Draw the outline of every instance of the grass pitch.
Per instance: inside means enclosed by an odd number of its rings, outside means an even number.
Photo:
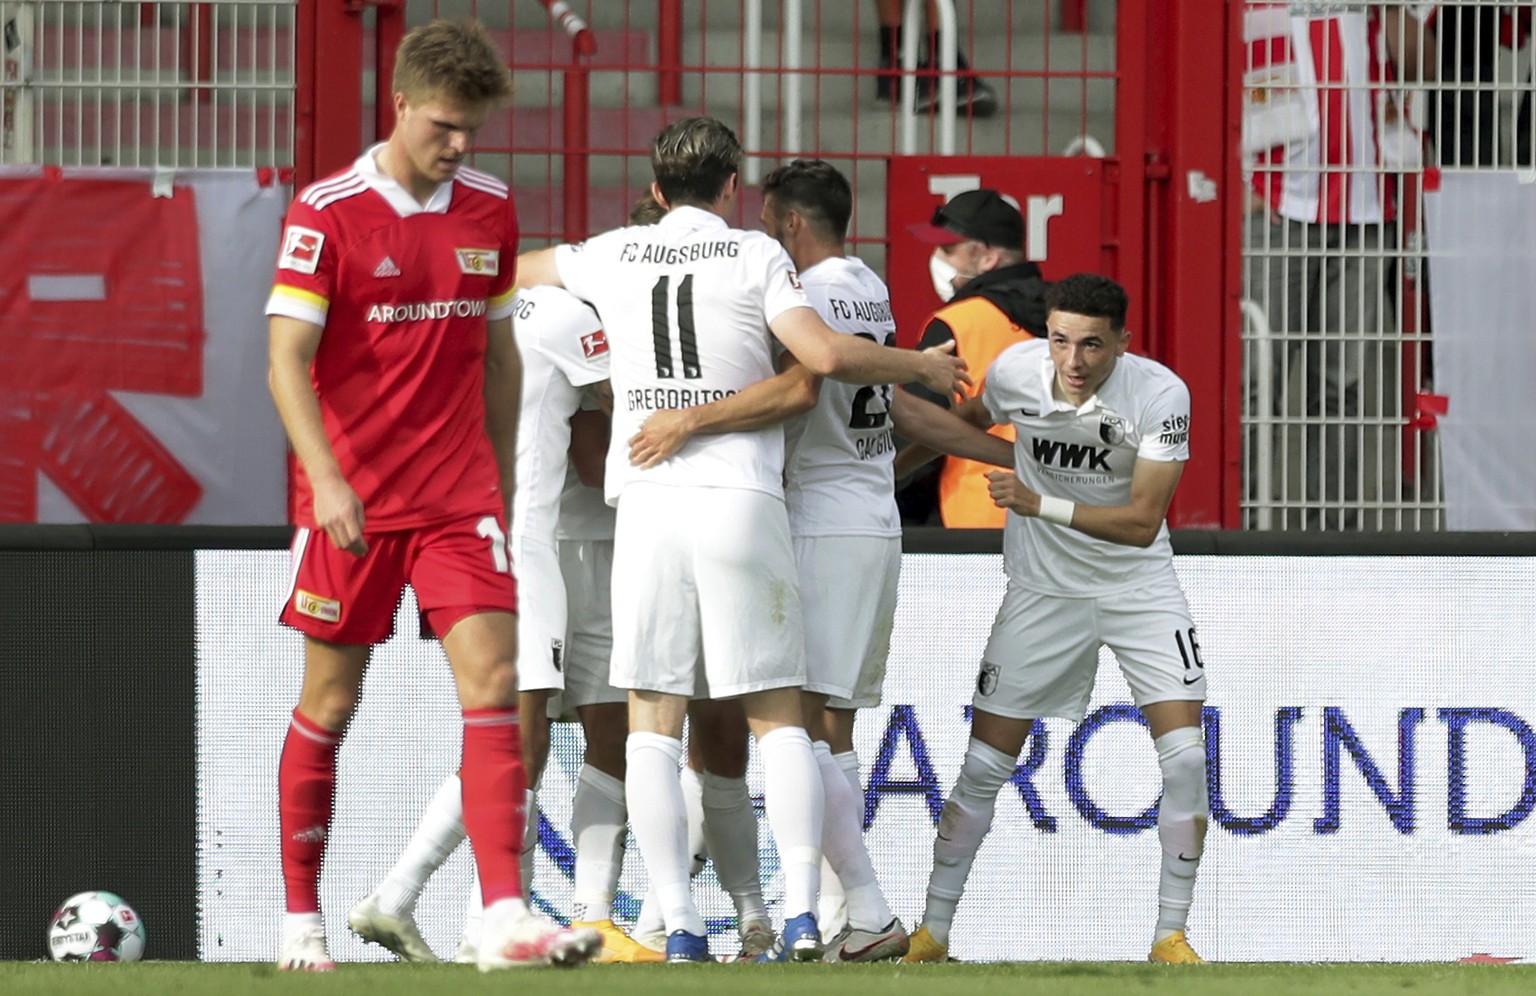
[[[327,975],[277,973],[271,965],[152,962],[132,964],[67,964],[0,962],[0,993],[51,996],[146,994],[213,994],[217,996],[267,996],[349,994],[372,996],[453,996],[521,991],[546,996],[757,996],[851,996],[870,992],[883,996],[1122,996],[1166,993],[1181,996],[1266,996],[1277,993],[1336,994],[1409,993],[1527,996],[1536,986],[1536,966],[1434,964],[1213,964],[1180,968],[1128,963],[1017,963],[929,965],[783,965],[589,966],[575,970],[529,969],[483,975],[467,965],[415,966],[392,964],[348,964]]]

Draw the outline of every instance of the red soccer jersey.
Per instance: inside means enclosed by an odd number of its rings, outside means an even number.
[[[504,508],[494,453],[485,429],[483,390],[488,319],[507,318],[512,309],[518,230],[513,202],[505,184],[486,174],[463,168],[423,206],[376,167],[374,148],[345,170],[305,188],[289,209],[272,293],[266,311],[323,326],[323,335],[311,370],[326,432],[342,471],[364,505],[366,531],[398,530]],[[301,466],[296,475],[296,524],[314,528],[312,487]]]

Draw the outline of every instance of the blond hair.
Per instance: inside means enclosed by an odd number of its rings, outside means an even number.
[[[403,39],[398,49],[392,83],[393,92],[402,93],[412,105],[440,100],[462,107],[487,105],[502,106],[510,100],[512,92],[511,73],[483,25],[477,21],[466,19],[457,21],[436,20],[410,31]]]

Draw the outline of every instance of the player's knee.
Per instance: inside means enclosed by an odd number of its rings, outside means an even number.
[[[1196,818],[1203,821],[1209,813],[1205,749],[1202,733],[1198,727],[1182,727],[1171,731],[1158,738],[1156,744],[1164,791],[1161,811],[1175,818]]]
[[[339,733],[345,731],[355,711],[358,700],[358,690],[347,687],[330,686],[305,692],[297,706],[300,713],[322,729]]]

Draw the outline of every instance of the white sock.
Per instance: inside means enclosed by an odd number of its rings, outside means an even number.
[[[465,921],[461,936],[465,940],[478,947],[481,941],[484,913],[480,880],[477,863],[472,862],[472,882],[466,898]]]
[[[827,858],[824,850],[822,861],[817,914],[817,922],[824,940],[829,943],[848,921],[847,910],[847,898],[838,875]]]
[[[392,916],[405,916],[411,913],[426,882],[466,836],[462,815],[462,785],[456,773],[445,779],[423,812],[416,829],[394,865],[376,890],[381,911]]]
[[[524,896],[530,898],[533,894],[534,868],[539,839],[539,812],[537,800],[537,785],[525,789],[525,832],[519,857],[521,882]]]
[[[818,922],[824,937],[829,939],[835,935],[847,921],[847,898],[840,881],[824,855],[823,860]],[[844,775],[855,803],[855,820],[861,834],[864,811],[864,795],[860,774],[860,762],[856,752],[852,750],[832,755]]]
[[[680,775],[680,782],[687,814],[687,837],[690,860],[690,877],[697,876],[702,870],[709,856],[705,826],[706,821],[703,797],[704,791],[700,773],[689,766],[683,765]]]
[[[1157,825],[1162,854],[1159,888],[1159,913],[1153,943],[1185,929],[1208,822],[1209,809],[1203,736],[1200,728],[1192,726],[1173,729],[1155,741],[1163,782],[1163,794],[1159,809]]]
[[[859,825],[862,829],[865,807],[865,796],[863,786],[861,782],[860,761],[856,750],[851,750],[834,754],[833,758],[844,773],[856,802],[856,808]]]
[[[653,887],[648,887],[635,921],[631,934],[637,938],[659,934],[665,934],[665,925],[663,915]]]
[[[939,944],[947,946],[950,928],[975,856],[992,822],[997,795],[1015,769],[1015,759],[972,737],[960,773],[942,811],[934,842],[934,860],[922,923]]]
[[[282,924],[282,935],[285,940],[296,937],[312,929],[324,927],[322,915],[318,912],[310,913],[284,912]]]
[[[691,897],[685,807],[678,771],[682,752],[681,740],[651,732],[630,732],[626,744],[627,772],[625,781],[627,806],[631,825],[662,911],[667,933],[683,930],[703,936],[705,925]]]
[[[612,919],[612,901],[621,872],[627,824],[624,785],[621,780],[590,765],[583,765],[580,771],[572,805],[571,832],[575,856],[572,899],[573,921],[594,922]]]
[[[699,772],[684,764],[680,773],[680,784],[687,814],[687,836],[690,859],[690,879],[700,873],[709,857],[708,847],[706,843],[703,787]],[[633,934],[639,936],[666,934],[662,909],[652,885],[646,892],[636,919]],[[741,904],[737,901],[738,911]]]
[[[821,777],[807,732],[801,727],[781,727],[760,738],[759,746],[764,774],[765,814],[779,853],[785,883],[784,908],[786,919],[816,911],[819,886],[824,810],[824,791],[820,783]]]
[[[820,771],[824,794],[824,820],[822,848],[846,894],[848,922],[856,929],[877,931],[889,924],[894,916],[880,889],[863,837],[861,821],[855,814],[855,802],[843,770],[834,759],[828,744],[816,741],[813,751]]]
[[[521,918],[529,913],[526,901],[521,898],[510,897],[497,900],[483,910],[482,940],[493,938],[510,922]]]
[[[745,778],[733,778],[704,772],[697,776],[701,787],[702,831],[709,857],[713,860],[716,877],[736,907],[739,925],[743,926],[753,920],[767,920],[761,888],[758,847],[759,837],[758,822]]]

